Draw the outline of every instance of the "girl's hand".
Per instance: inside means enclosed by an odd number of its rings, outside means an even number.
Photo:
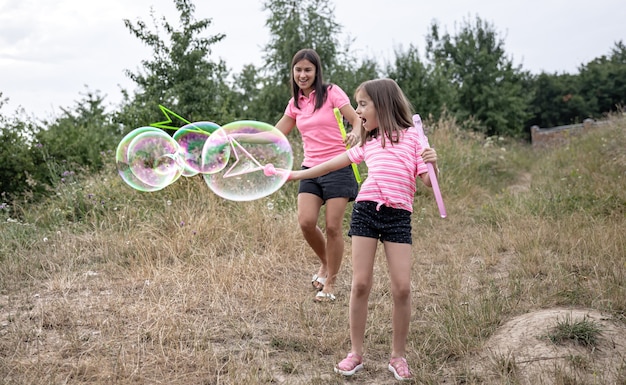
[[[287,169],[279,168],[275,168],[273,164],[269,163],[263,167],[263,169],[264,175],[269,177],[270,176],[280,175],[281,176],[286,175],[288,176],[287,180],[291,180],[291,174],[298,171],[292,171]]]
[[[437,154],[434,148],[426,148],[422,151],[421,155],[425,163],[431,163],[436,164],[437,160]]]
[[[287,180],[290,181],[303,179],[300,175],[302,171],[298,170],[293,170],[289,172]]]

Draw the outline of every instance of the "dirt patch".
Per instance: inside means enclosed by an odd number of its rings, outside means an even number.
[[[554,308],[525,314],[508,321],[489,339],[480,353],[471,359],[472,363],[467,366],[473,377],[481,383],[501,383],[505,379],[510,383],[534,385],[546,384],[623,384],[626,380],[626,328],[623,324],[613,321],[611,317],[593,310]],[[549,338],[557,325],[577,323],[583,321],[596,325],[600,332],[595,343],[589,346],[585,346],[569,341],[555,343]]]

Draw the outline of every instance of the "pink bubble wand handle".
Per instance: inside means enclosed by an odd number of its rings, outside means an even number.
[[[426,163],[427,168],[436,202],[439,210],[440,215],[443,219],[447,217],[445,206],[442,198],[436,174],[432,163]],[[418,113],[413,116],[413,122],[416,129],[417,129],[420,140],[423,147],[428,148],[429,146],[428,140],[424,132],[422,123],[421,118]]]

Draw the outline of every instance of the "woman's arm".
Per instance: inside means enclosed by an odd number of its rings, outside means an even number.
[[[302,170],[291,171],[289,175],[288,180],[296,180],[313,178],[325,175],[331,172],[342,168],[348,166],[351,162],[347,154],[348,153],[343,153],[331,159],[316,166],[312,167],[308,169]]]
[[[275,127],[280,131],[286,136],[288,135],[295,126],[296,123],[294,118],[290,117],[286,115],[283,115],[281,119],[276,123]]]

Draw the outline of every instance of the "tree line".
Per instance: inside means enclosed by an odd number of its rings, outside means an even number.
[[[269,16],[265,22],[271,36],[263,51],[264,65],[245,65],[239,73],[232,73],[224,60],[211,57],[211,47],[227,37],[223,34],[206,35],[213,19],[196,19],[193,0],[173,0],[178,12],[177,23],[152,15],[151,22],[123,20],[128,32],[152,50],[151,56],[143,60],[139,70],[124,73],[135,83],[134,91],[122,90],[122,100],[114,112],[106,111],[103,97],[97,92],[88,92],[72,107],[62,108],[59,116],[50,121],[37,122],[1,112],[6,100],[0,91],[0,188],[3,203],[22,195],[32,199],[47,195],[70,169],[98,172],[105,164],[103,154],[113,151],[124,134],[134,129],[163,119],[158,105],[164,105],[190,121],[210,120],[220,124],[246,119],[274,123],[281,117],[289,97],[290,60],[295,52],[304,47],[314,48],[321,56],[326,81],[338,84],[349,93],[361,82],[372,78],[389,77],[395,79],[408,96],[416,112],[429,119],[436,120],[444,116],[455,118],[463,129],[493,135],[528,139],[530,126],[549,127],[580,122],[587,118],[600,118],[608,113],[620,110],[626,97],[626,46],[619,40],[609,53],[580,66],[577,74],[542,73],[534,75],[515,64],[506,52],[504,43],[494,25],[478,17],[464,20],[453,34],[444,30],[435,21],[430,24],[423,55],[414,44],[395,51],[393,60],[384,66],[371,57],[357,57],[351,51],[352,41],[340,42],[342,27],[334,18],[331,0],[266,0],[263,5]]]

